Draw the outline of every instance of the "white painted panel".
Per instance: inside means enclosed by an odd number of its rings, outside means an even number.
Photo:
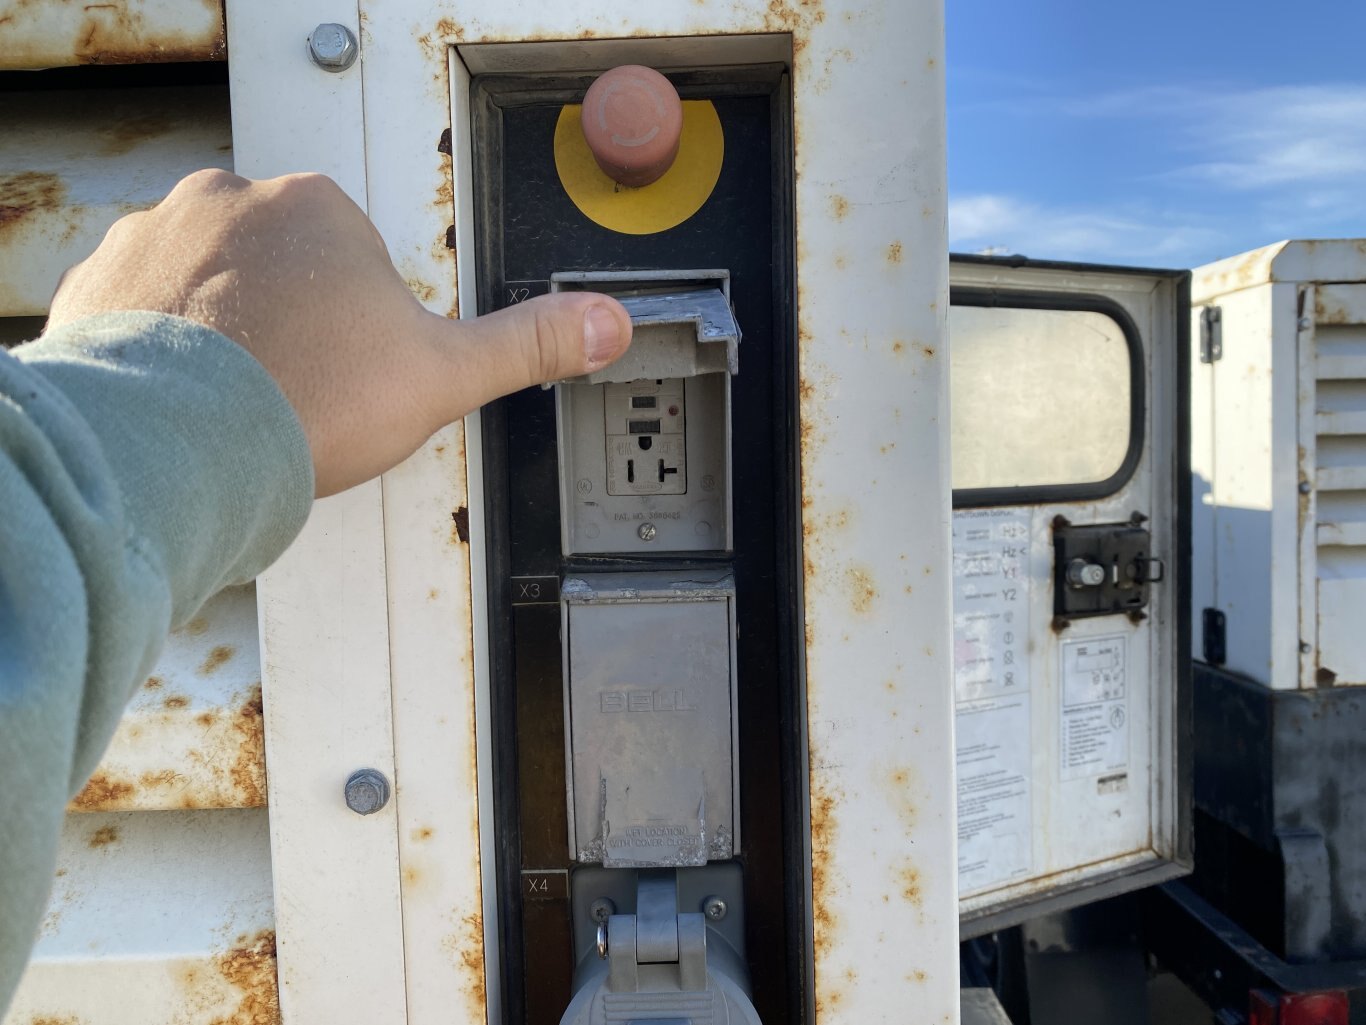
[[[220,0],[121,0],[93,4],[77,0],[44,0],[40,4],[21,0],[0,0],[0,70],[45,68],[82,64],[117,64],[222,60],[226,56],[223,18]]]
[[[795,38],[798,258],[805,518],[812,542],[806,550],[808,713],[812,726],[811,764],[815,1006],[823,1019],[888,1015],[913,1002],[937,1021],[957,1018],[951,699],[940,684],[949,666],[947,492],[945,373],[941,339],[945,309],[945,262],[913,255],[944,253],[942,28],[938,3],[872,3],[838,18],[806,5],[747,2],[720,11],[692,0],[612,1],[593,8],[555,8],[530,0],[482,1],[367,10],[366,32],[422,71],[404,72],[403,119],[415,123],[414,146],[370,151],[371,175],[378,159],[413,162],[417,170],[402,173],[420,186],[404,194],[370,194],[377,217],[383,202],[425,207],[439,195],[428,150],[441,119],[430,84],[443,75],[444,45],[613,36],[638,39],[644,55],[651,36],[792,32]],[[403,260],[430,242],[425,234],[390,238]],[[870,356],[850,361],[841,337],[868,337]],[[889,136],[880,114],[891,103],[905,129]],[[848,305],[848,282],[858,280],[865,301]],[[866,153],[870,159],[850,166],[850,151]],[[903,371],[917,359],[909,386]],[[373,73],[366,70],[367,110]]]
[[[62,271],[92,253],[111,223],[130,212],[145,209],[160,201],[181,177],[199,168],[232,166],[227,89],[216,86],[174,88],[0,93],[0,254],[0,317],[44,315]],[[0,0],[0,55],[6,52],[4,16],[5,3]]]
[[[53,892],[34,954],[5,1022],[9,1025],[77,1022],[110,1025],[261,1023],[278,1021],[268,830],[264,810],[200,812],[102,813],[68,817],[60,842]]]
[[[343,783],[357,767],[377,768],[394,781],[382,494],[378,480],[316,504],[306,528],[283,558],[258,580],[281,1006],[285,1022],[400,1023],[406,1020],[396,804],[364,818],[346,809]],[[254,178],[308,170],[330,174],[360,205],[366,207],[361,64],[337,75],[315,68],[307,58],[306,37],[319,22],[343,22],[358,32],[357,8],[313,1],[281,5],[238,2],[228,9],[236,171]]]
[[[265,805],[265,759],[255,587],[230,588],[211,599],[183,629],[172,633],[151,675],[133,697],[97,770],[69,807],[74,811],[257,807]]]
[[[486,955],[486,932],[479,828],[467,473],[463,424],[441,432],[383,481],[399,845],[408,1018],[411,1023],[482,1020],[486,1015]],[[444,132],[451,129],[453,96],[467,106],[468,77],[443,45],[421,46],[407,20],[388,16],[382,3],[366,13],[363,38],[369,211],[409,287],[433,312],[457,316],[456,253],[446,245],[447,228],[456,222],[453,156],[438,150]],[[464,234],[472,238],[468,191],[462,188]],[[467,131],[455,143],[468,161]],[[407,110],[406,118],[388,116],[395,109]]]

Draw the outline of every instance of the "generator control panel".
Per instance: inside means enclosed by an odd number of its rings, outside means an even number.
[[[804,882],[800,780],[798,559],[790,100],[787,68],[776,64],[725,68],[616,66],[593,74],[491,74],[472,79],[471,100],[481,307],[484,312],[551,291],[596,290],[621,300],[633,321],[633,345],[621,361],[590,374],[510,396],[484,411],[494,769],[504,997],[508,1021],[538,1025],[626,1020],[803,1021]]]

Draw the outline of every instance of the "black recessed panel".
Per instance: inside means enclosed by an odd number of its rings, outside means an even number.
[[[564,102],[580,99],[588,79],[476,79],[473,97],[481,309],[489,311],[538,293],[528,286],[564,271],[724,269],[730,273],[732,303],[742,332],[739,374],[732,381],[734,568],[737,583],[742,856],[745,873],[749,960],[756,1008],[765,1022],[803,1020],[800,973],[801,893],[799,816],[795,815],[798,617],[794,596],[796,522],[794,333],[787,80],[775,69],[740,70],[675,76],[684,99],[713,99],[723,128],[726,150],[718,184],[703,208],[679,226],[654,235],[628,236],[596,225],[577,209],[559,182],[554,160],[553,133]],[[568,1001],[573,954],[566,942],[567,899],[524,900],[525,874],[576,869],[567,849],[559,607],[517,598],[524,580],[562,576],[568,567],[561,553],[554,392],[537,388],[518,393],[484,410],[484,440],[489,531],[490,609],[500,903],[508,1021],[553,1025]],[[612,563],[623,568],[646,568],[626,558],[576,560],[573,569]],[[649,569],[684,566],[684,562],[649,562]]]

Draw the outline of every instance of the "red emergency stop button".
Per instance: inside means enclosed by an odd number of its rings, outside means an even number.
[[[603,172],[622,185],[637,187],[648,185],[660,178],[672,165],[677,154],[683,121],[682,103],[672,84],[658,71],[639,65],[624,65],[605,72],[591,85],[585,96],[581,117],[583,133],[595,160]]]

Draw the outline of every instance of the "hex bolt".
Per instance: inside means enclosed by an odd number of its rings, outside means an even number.
[[[713,895],[704,899],[702,906],[703,913],[708,920],[718,922],[726,917],[728,910],[727,904],[721,897]]]
[[[641,524],[637,532],[639,537],[642,541],[649,542],[653,540],[657,534],[657,528],[653,523],[647,522]]]
[[[370,768],[363,768],[355,771],[347,779],[344,790],[346,803],[349,809],[362,816],[372,814],[382,809],[388,802],[390,795],[389,783],[383,772]]]
[[[308,37],[308,48],[310,58],[315,65],[324,70],[333,73],[344,71],[354,63],[358,55],[358,43],[354,34],[346,26],[335,23],[324,23],[317,26]]]

